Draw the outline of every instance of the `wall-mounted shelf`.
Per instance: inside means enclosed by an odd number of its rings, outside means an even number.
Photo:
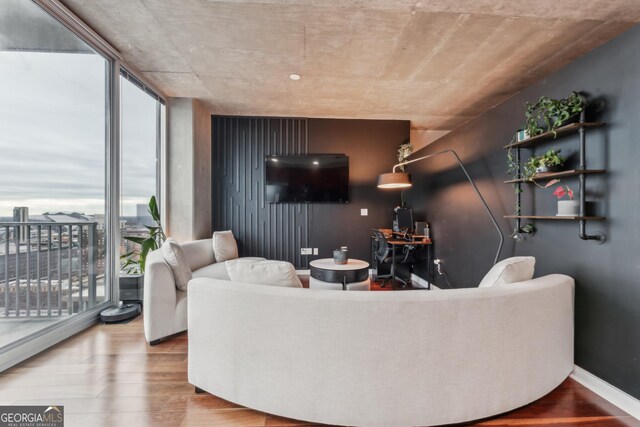
[[[605,217],[599,216],[538,216],[530,215],[532,216],[523,215],[519,216],[515,215],[505,215],[504,218],[519,219],[529,219],[552,220],[585,220],[583,221],[590,220],[601,221],[605,219]]]
[[[526,148],[538,143],[554,140],[559,137],[579,132],[580,129],[589,128],[595,128],[604,126],[604,123],[600,122],[576,122],[557,128],[555,132],[545,132],[536,136],[504,146],[505,149],[514,148]]]
[[[516,188],[516,210],[515,215],[506,215],[505,218],[515,219],[516,224],[515,231],[520,233],[522,229],[521,221],[525,219],[536,220],[571,220],[579,222],[579,237],[584,240],[593,240],[603,244],[606,235],[600,232],[592,235],[586,234],[586,221],[603,221],[604,217],[586,215],[585,184],[587,175],[606,173],[603,169],[594,170],[586,169],[586,130],[590,128],[597,128],[605,125],[601,122],[586,122],[585,117],[586,106],[580,114],[579,121],[559,127],[553,132],[546,132],[527,139],[509,144],[503,148],[515,151],[515,162],[517,166],[517,172],[514,179],[503,181],[507,184],[513,184]],[[579,176],[579,215],[575,216],[522,215],[520,209],[522,185],[532,183],[537,181],[571,177]],[[529,179],[524,179],[522,173],[521,148],[531,148],[543,143],[556,140],[558,137],[579,133],[579,168],[557,172],[540,173]]]
[[[568,177],[575,176],[583,174],[602,174],[606,172],[605,170],[590,170],[570,169],[572,170],[567,170],[556,172],[539,173],[535,175],[529,180],[521,179],[517,179],[507,180],[503,183],[532,183],[536,181],[555,179]]]

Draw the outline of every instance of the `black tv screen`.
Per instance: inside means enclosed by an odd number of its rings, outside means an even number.
[[[348,203],[349,159],[346,155],[322,154],[317,155],[281,156],[270,155],[265,157],[265,198],[267,202],[274,203]]]

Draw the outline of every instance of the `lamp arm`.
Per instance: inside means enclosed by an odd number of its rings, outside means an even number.
[[[504,236],[498,224],[487,203],[481,194],[475,183],[468,172],[457,153],[454,150],[448,149],[442,151],[430,154],[414,159],[401,162],[393,166],[392,172],[396,173],[396,168],[443,154],[449,153],[454,156],[458,164],[463,171],[467,179],[472,186],[476,194],[480,200],[485,210],[489,216],[499,236],[499,243],[495,258],[494,259],[494,266],[498,261],[504,241]]]

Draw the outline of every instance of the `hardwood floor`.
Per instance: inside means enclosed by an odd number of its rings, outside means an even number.
[[[299,426],[312,424],[279,417],[244,408],[208,394],[195,394],[194,387],[187,382],[187,334],[180,335],[153,347],[148,346],[144,339],[142,317],[129,323],[120,325],[97,325],[0,374],[0,404],[64,405],[66,426],[98,427],[109,426]],[[507,426],[640,426],[640,422],[569,378],[560,387],[541,399],[527,406],[501,416],[464,425]]]

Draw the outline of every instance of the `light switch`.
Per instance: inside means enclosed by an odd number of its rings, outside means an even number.
[[[368,216],[368,209],[362,209],[360,210],[361,212],[361,216]]]

